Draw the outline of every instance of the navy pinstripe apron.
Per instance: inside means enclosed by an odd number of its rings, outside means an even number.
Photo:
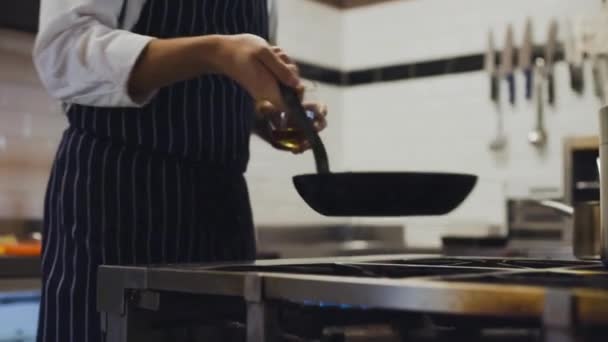
[[[255,255],[255,242],[247,186],[243,176],[249,159],[249,143],[254,107],[251,99],[240,86],[222,76],[211,74],[161,89],[157,96],[143,108],[101,108],[73,105],[68,110],[69,127],[64,133],[51,174],[46,197],[42,263],[43,286],[38,335],[38,342],[97,342],[101,340],[99,316],[96,310],[96,269],[101,264],[139,264],[253,259]],[[251,33],[265,37],[269,36],[266,0],[148,0],[133,31],[162,38],[215,34]]]

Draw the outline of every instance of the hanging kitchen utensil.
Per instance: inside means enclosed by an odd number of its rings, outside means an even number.
[[[525,97],[528,101],[532,99],[533,89],[534,88],[533,81],[534,70],[533,65],[533,32],[532,23],[531,19],[527,19],[525,28],[524,32],[524,36],[522,46],[519,52],[519,56],[518,65],[524,73],[525,81]]]
[[[404,172],[340,173],[330,172],[327,154],[323,143],[306,113],[295,91],[282,85],[281,92],[289,114],[294,116],[296,123],[300,126],[311,145],[315,158],[317,173],[294,176],[293,181],[299,194],[309,206],[322,215],[333,216],[419,216],[443,215],[450,212],[463,202],[473,189],[477,181],[477,177],[473,175],[442,173]]]
[[[488,35],[488,46],[485,58],[485,67],[490,79],[490,98],[494,105],[498,114],[497,125],[497,133],[493,140],[491,141],[489,146],[492,151],[499,151],[505,148],[507,142],[506,135],[504,131],[503,113],[502,113],[499,100],[500,100],[500,82],[496,62],[496,52],[492,30]]]
[[[600,59],[597,57],[593,57],[592,62],[592,72],[594,88],[594,92],[597,97],[603,102],[604,102],[603,96],[604,92],[604,86],[603,81],[600,74]]]
[[[544,85],[545,79],[542,75],[546,75],[545,64],[543,58],[537,58],[535,62],[535,75],[534,77],[536,81],[536,100],[537,108],[536,106],[537,120],[534,128],[528,135],[528,139],[531,144],[539,148],[544,147],[547,141],[547,133],[544,124]]]
[[[608,76],[608,56],[601,55],[593,56],[592,65],[595,88],[596,94],[603,104],[606,104],[607,99],[606,95]]]
[[[550,24],[547,43],[545,49],[545,66],[544,68],[547,81],[548,101],[550,105],[555,105],[555,88],[554,69],[554,65],[557,43],[558,28],[558,24],[556,20],[552,20]]]
[[[586,52],[584,50],[582,41],[578,38],[579,36],[579,30],[581,30],[581,25],[576,20],[573,26],[574,42],[575,42],[574,47],[574,66],[580,70],[580,92],[583,93],[585,88],[585,77],[584,66],[585,56]]]
[[[493,32],[489,30],[488,37],[488,44],[485,57],[485,68],[489,76],[490,80],[490,97],[491,101],[497,103],[499,100],[500,95],[499,90],[499,79],[498,72],[496,64],[496,52],[493,34]]]
[[[515,104],[515,93],[516,89],[515,82],[513,62],[514,56],[514,45],[513,30],[512,25],[509,25],[507,29],[505,41],[501,57],[501,73],[508,83],[509,101],[511,104]]]
[[[574,30],[574,24],[570,21],[568,21],[565,26],[566,33],[565,36],[564,45],[565,59],[569,66],[570,84],[572,90],[579,94],[583,94],[584,86],[583,80],[584,74],[582,62],[582,55],[578,51]]]

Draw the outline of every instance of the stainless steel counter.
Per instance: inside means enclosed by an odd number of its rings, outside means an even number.
[[[102,267],[100,271],[98,301],[100,311],[104,313],[106,328],[112,342],[130,342],[145,325],[142,316],[156,321],[162,311],[166,317],[174,318],[184,310],[174,304],[175,294],[185,294],[186,302],[197,303],[196,296],[226,298],[239,298],[246,303],[247,341],[253,342],[272,341],[273,330],[269,328],[275,310],[293,305],[311,310],[336,309],[335,316],[357,311],[363,317],[372,316],[375,311],[387,312],[395,321],[401,313],[451,316],[453,320],[450,324],[465,318],[475,328],[518,322],[524,327],[531,325],[538,327],[544,336],[540,341],[579,341],[576,336],[586,329],[600,328],[602,333],[608,333],[608,274],[600,263],[579,261],[556,261],[496,258],[441,258],[425,255],[390,255],[386,256],[262,261],[247,264],[177,265],[130,267]],[[213,307],[203,305],[199,310],[209,312]],[[195,304],[187,312],[198,312]]]

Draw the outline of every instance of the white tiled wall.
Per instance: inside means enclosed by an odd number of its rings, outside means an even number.
[[[496,35],[496,44],[502,47],[505,29],[509,23],[513,23],[515,36],[518,41],[523,37],[524,21],[529,17],[533,22],[535,43],[542,43],[547,37],[548,22],[553,18],[560,20],[580,14],[600,9],[601,0],[460,0],[456,1],[436,0],[420,0],[410,1],[403,0],[388,2],[375,6],[358,8],[344,13],[342,18],[344,39],[343,45],[345,58],[343,68],[352,69],[410,61],[416,61],[483,52],[487,41],[487,31],[492,28]]]
[[[340,10],[311,1],[297,0],[277,0],[279,17],[278,40],[281,46],[291,55],[296,57],[300,60],[335,68],[342,68],[344,64],[344,52],[343,15]]]
[[[39,83],[33,65],[30,52],[33,42],[33,35],[10,31],[0,30],[0,218],[41,218],[44,194],[50,166],[65,120],[60,112],[58,104],[48,96]]]

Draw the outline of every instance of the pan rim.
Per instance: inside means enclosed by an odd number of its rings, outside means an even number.
[[[479,178],[478,175],[465,173],[437,172],[411,171],[347,171],[343,172],[332,172],[324,174],[317,173],[313,173],[301,174],[293,176],[294,178],[301,177],[322,176],[324,177],[342,175],[364,175],[368,176],[372,175],[383,176],[395,176],[399,175],[402,176],[406,175],[415,176],[434,176],[432,177],[442,176],[474,178]]]

